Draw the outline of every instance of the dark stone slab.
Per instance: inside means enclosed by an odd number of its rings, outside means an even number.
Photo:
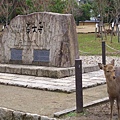
[[[49,55],[50,51],[48,50],[34,50],[34,61],[39,62],[49,62]]]
[[[12,48],[11,51],[11,60],[22,60],[22,49],[18,49]]]

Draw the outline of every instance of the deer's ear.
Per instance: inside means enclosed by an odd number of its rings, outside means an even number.
[[[111,62],[111,63],[114,67],[115,62],[114,58]]]
[[[100,63],[98,63],[99,68],[103,70],[104,70],[104,66],[105,68],[104,64]]]

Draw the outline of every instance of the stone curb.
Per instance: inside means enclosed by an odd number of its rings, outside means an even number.
[[[0,120],[56,120],[56,118],[50,118],[46,116],[41,116],[37,114],[26,113],[19,111],[15,111],[11,109],[4,108],[0,107]]]
[[[43,90],[53,91],[64,92],[70,93],[75,92],[76,88],[75,90],[75,76],[61,78],[61,79],[42,77],[30,76],[28,74],[29,77],[24,78],[25,75],[12,74],[4,73],[0,73],[1,75],[0,80],[0,84],[2,84],[14,86],[29,88]],[[85,75],[86,76],[85,74],[87,74],[87,78],[83,76],[83,89],[84,89],[100,85],[104,84],[107,82],[103,78],[99,80],[98,76],[101,76],[97,73],[99,73],[98,66],[86,66],[88,67],[83,67],[83,71],[82,69],[83,75]],[[90,71],[94,71],[94,74],[89,73]],[[11,76],[11,75],[15,77],[9,77],[9,75]],[[89,81],[88,78],[88,77],[91,77]],[[65,83],[62,82],[65,80]],[[96,74],[97,76],[93,75]],[[100,73],[101,75],[101,72]],[[92,75],[89,75],[90,74]],[[92,77],[93,76],[95,77]]]
[[[93,106],[101,103],[108,102],[110,100],[108,99],[110,98],[106,97],[104,98],[90,102],[90,103],[84,105],[83,108],[85,108]],[[63,110],[63,111],[58,112],[54,113],[54,117],[58,117],[57,118],[61,116],[69,113],[72,112],[76,111],[76,107],[74,107],[72,108]]]
[[[52,67],[35,66],[31,65],[23,65],[7,64],[0,64],[0,72],[3,73],[9,73],[23,75],[29,75],[41,77],[59,78],[69,77],[70,76],[74,76],[75,74],[75,67],[62,68]],[[94,65],[90,66],[83,66],[82,73],[86,73],[95,71],[99,70],[99,69],[98,65]]]

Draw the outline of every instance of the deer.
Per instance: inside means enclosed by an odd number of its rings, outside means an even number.
[[[115,37],[115,33],[116,32],[112,31],[112,29],[107,29],[104,31],[108,34],[106,35],[113,34]]]
[[[109,98],[110,104],[110,110],[111,108],[110,115],[110,120],[113,120],[113,110],[114,102],[116,99],[118,114],[118,120],[120,120],[120,67],[115,67],[115,60],[113,59],[110,63],[105,65],[101,63],[98,63],[99,68],[103,70],[104,72],[104,73],[106,80],[107,90]]]

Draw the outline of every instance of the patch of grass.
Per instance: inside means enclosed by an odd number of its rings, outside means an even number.
[[[78,39],[79,45],[80,55],[101,55],[102,53],[102,45],[101,45],[102,43],[101,38],[97,38],[95,41],[95,33],[91,33],[87,34],[78,34]],[[111,35],[107,36],[107,40],[104,41],[106,41],[106,45],[107,45],[111,47],[111,48],[108,47],[106,47],[106,53],[109,55],[120,55],[120,50],[119,52],[120,48],[120,43],[118,43],[118,36],[113,36],[112,44],[111,41],[111,36],[109,36]],[[110,49],[112,48],[113,48],[114,49]],[[119,51],[116,51],[117,50]]]
[[[85,116],[89,114],[89,112],[85,109],[82,111],[84,112],[78,113],[76,111],[68,113],[68,114],[61,116],[61,118],[76,117]]]
[[[66,115],[68,117],[72,117],[77,115],[77,113],[75,112],[71,112]]]

